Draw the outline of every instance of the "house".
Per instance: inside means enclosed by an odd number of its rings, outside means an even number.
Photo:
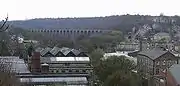
[[[119,56],[117,57],[121,56],[125,56],[126,58],[127,59],[134,62],[136,65],[137,63],[137,58],[135,58],[131,56],[128,55],[128,52],[114,52],[112,53],[106,53],[103,55],[103,59],[107,59],[111,57],[112,56]]]
[[[169,51],[158,48],[153,48],[155,49],[150,49],[142,51],[138,53],[137,58],[138,71],[140,74],[141,72],[143,76],[149,79],[156,78],[156,80],[154,79],[152,80],[157,81],[155,80],[159,81],[161,80],[157,77],[154,76],[161,76],[160,73],[160,72],[164,71],[168,68],[169,68],[173,65],[178,63],[178,59],[177,58],[174,54]]]
[[[139,50],[139,46],[141,46],[137,43],[121,43],[115,47],[116,50],[121,51],[130,51]]]
[[[171,37],[170,37],[169,33],[161,32],[154,35],[154,40],[157,41],[169,42]]]

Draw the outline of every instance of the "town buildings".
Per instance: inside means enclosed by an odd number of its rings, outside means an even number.
[[[29,69],[31,72],[32,73],[36,73],[40,76],[38,78],[42,77],[42,76],[46,79],[37,79],[37,82],[35,83],[42,84],[46,83],[49,84],[51,83],[58,84],[63,82],[65,85],[92,86],[93,82],[93,68],[91,64],[90,65],[90,60],[88,56],[83,52],[79,52],[81,51],[73,49],[62,47],[64,48],[57,48],[59,47],[50,48],[49,47],[42,49],[43,48],[38,48],[29,59],[28,61]],[[64,83],[63,81],[63,77],[64,79]],[[35,77],[31,78],[34,79]],[[60,81],[58,81],[59,79]],[[49,80],[51,81],[48,81]]]
[[[172,65],[177,64],[178,64],[178,58],[170,51],[158,48],[153,48],[155,49],[150,49],[144,50],[138,53],[137,57],[138,71],[140,73],[145,77],[149,79],[149,86],[159,86],[160,83],[159,83],[162,78],[163,80],[166,79],[161,77],[167,77],[160,74],[160,73],[164,71],[168,71],[166,70],[172,66]]]
[[[46,86],[52,85],[79,86],[93,86],[93,67],[90,62],[90,59],[86,53],[79,50],[72,49],[63,47],[63,48],[56,47],[52,48],[46,47],[48,48],[38,48],[34,51],[32,52],[32,56],[28,57],[27,63],[26,60],[25,62],[23,57],[21,60],[21,58],[13,56],[14,57],[0,57],[1,62],[4,62],[4,64],[11,64],[11,66],[9,67],[7,67],[11,69],[11,71],[15,72],[16,76],[19,80],[23,86],[25,85],[29,86],[48,85]]]
[[[171,37],[170,37],[169,33],[161,32],[154,35],[154,40],[156,41],[160,41],[169,42]]]

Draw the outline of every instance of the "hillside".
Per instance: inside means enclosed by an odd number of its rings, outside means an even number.
[[[80,18],[43,18],[19,21],[11,21],[9,22],[13,24],[13,26],[18,27],[25,28],[30,29],[28,28],[39,29],[51,29],[68,28],[83,28],[81,29],[88,28],[93,28],[110,29],[117,29],[124,30],[126,32],[131,30],[132,28],[132,27],[146,24],[150,24],[150,25],[154,23],[152,20],[158,17],[167,18],[171,18],[167,16],[151,16],[133,15],[122,15],[120,16],[114,16],[98,17]],[[179,20],[180,20],[180,18],[176,16],[172,17]]]

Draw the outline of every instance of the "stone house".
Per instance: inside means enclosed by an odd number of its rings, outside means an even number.
[[[169,51],[160,49],[159,48],[155,48],[153,49],[145,50],[138,53],[137,58],[138,72],[143,74],[144,76],[145,77],[149,79],[150,79],[154,78],[152,79],[157,82],[158,80],[159,82],[161,78],[158,77],[163,77],[160,73],[160,72],[165,71],[166,71],[166,69],[170,68],[173,64],[177,64],[178,63],[178,59],[174,54]],[[158,86],[157,84],[156,86]]]

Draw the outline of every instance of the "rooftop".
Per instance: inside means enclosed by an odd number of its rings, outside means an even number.
[[[27,65],[25,64],[23,59],[19,59],[19,57],[12,56],[8,56],[2,57],[1,55],[0,60],[1,62],[5,62],[2,64],[9,65],[11,71],[15,72],[16,73],[29,73],[31,72],[27,69]]]
[[[161,32],[154,35],[155,36],[170,36],[169,33]]]
[[[77,56],[82,53],[85,53],[79,50],[69,48],[65,47],[59,48],[60,47],[56,47],[50,48],[51,47],[47,47],[45,48],[38,48],[34,51],[40,52],[41,54],[41,56],[43,56],[48,53],[53,54],[51,55],[55,57],[59,52],[63,54],[63,56],[67,56],[69,53],[73,53],[76,57]],[[88,56],[86,54],[83,55]]]
[[[169,70],[172,75],[178,84],[180,84],[180,73],[179,75],[180,69],[180,64],[175,64],[171,66]]]
[[[21,78],[20,81],[23,82],[27,83],[28,82],[44,83],[59,82],[63,82],[69,84],[73,84],[78,83],[76,84],[81,83],[87,84],[88,82],[87,78],[85,77],[48,77],[46,78]]]
[[[104,55],[104,59],[106,59],[112,56],[124,56],[128,59],[135,62],[137,65],[137,59],[128,55],[128,52],[115,52],[113,53],[105,53]]]
[[[157,59],[159,57],[164,54],[168,52],[168,51],[156,48],[152,49],[149,49],[139,52],[138,55],[144,55],[148,57],[153,60]]]
[[[50,57],[46,58],[41,58],[41,63],[45,63],[54,62],[89,62],[90,61],[89,57]]]

